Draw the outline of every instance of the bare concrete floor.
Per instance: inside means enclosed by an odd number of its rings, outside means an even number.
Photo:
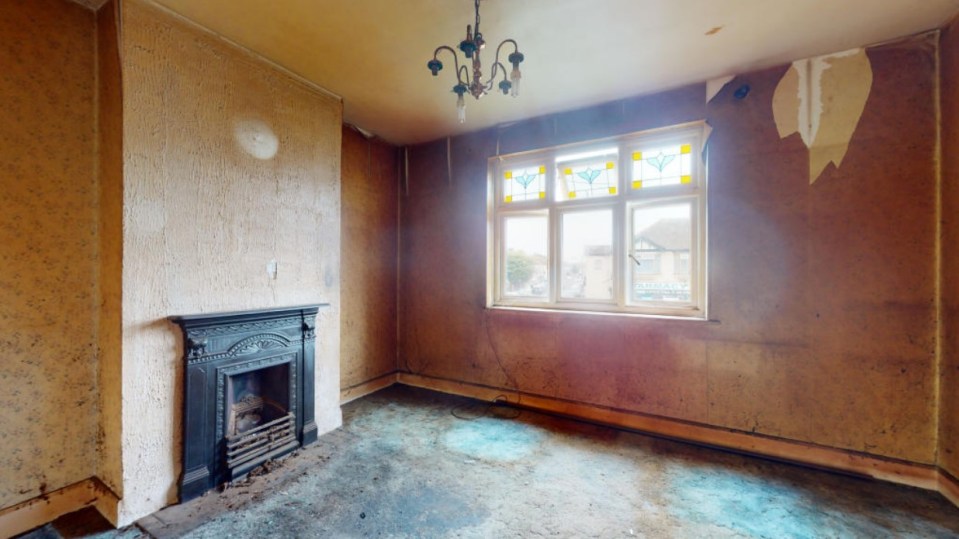
[[[760,537],[959,537],[959,510],[935,493],[762,460],[504,407],[492,407],[473,401],[400,386],[395,386],[344,406],[344,427],[279,463],[272,471],[183,505],[171,507],[141,521],[140,528],[80,535],[60,535],[53,524],[35,531],[33,537],[180,537],[203,538],[246,537]]]

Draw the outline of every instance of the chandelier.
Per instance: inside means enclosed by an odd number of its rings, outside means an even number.
[[[467,25],[466,37],[459,45],[459,49],[472,64],[472,74],[466,65],[460,65],[456,51],[452,47],[443,45],[435,49],[433,59],[426,64],[434,77],[443,69],[443,64],[438,58],[438,54],[444,50],[452,54],[456,68],[457,83],[451,90],[457,94],[457,110],[459,123],[465,122],[465,103],[464,96],[467,92],[478,100],[493,89],[497,76],[501,75],[502,79],[498,84],[498,88],[506,95],[518,96],[521,76],[519,65],[524,59],[524,55],[518,51],[518,45],[514,39],[505,39],[497,46],[495,59],[489,77],[486,81],[482,80],[483,75],[480,54],[486,43],[480,30],[479,0],[475,0],[475,22],[473,26]],[[507,80],[507,70],[500,60],[501,49],[508,44],[512,45],[514,51],[506,58],[512,65],[512,69]]]

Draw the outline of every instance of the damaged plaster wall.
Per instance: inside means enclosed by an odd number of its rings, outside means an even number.
[[[865,50],[860,48],[835,54],[800,60],[793,63],[778,84],[772,100],[773,113],[780,137],[784,138],[798,132],[809,151],[809,182],[814,183],[828,164],[832,163],[837,167],[841,165],[868,98],[872,84],[872,72],[870,62]]]
[[[416,374],[524,392],[929,464],[935,462],[935,203],[935,50],[925,38],[867,49],[873,79],[867,102],[840,168],[828,167],[811,186],[809,151],[799,134],[781,138],[771,108],[776,89],[790,65],[739,76],[706,105],[704,84],[519,123],[452,139],[452,186],[446,178],[446,140],[410,148],[410,194],[401,196],[400,368]],[[486,309],[487,159],[498,151],[509,153],[703,119],[713,126],[709,155],[710,322]],[[742,101],[732,94],[745,83],[752,89]]]
[[[0,263],[0,398],[0,509],[90,477],[95,471],[95,443],[97,408],[96,350],[97,185],[95,175],[95,60],[93,12],[65,0],[0,1],[0,101]]]
[[[396,371],[397,249],[398,234],[397,223],[397,169],[396,148],[379,140],[368,139],[355,129],[344,126],[342,134],[342,255],[341,371],[340,386],[343,391]]]
[[[167,316],[322,303],[331,303],[317,318],[316,383],[316,420],[320,434],[339,426],[340,190],[342,103],[150,4],[133,0],[122,3],[123,147],[124,175],[122,427],[123,491],[118,521],[121,526],[175,501],[181,449],[182,347],[180,334]]]
[[[959,21],[955,21],[942,32],[940,47],[941,76],[942,154],[941,170],[942,178],[942,198],[941,273],[943,342],[941,347],[942,361],[940,371],[941,378],[939,410],[939,466],[955,478],[959,478],[959,251],[956,247],[959,243],[959,140]]]

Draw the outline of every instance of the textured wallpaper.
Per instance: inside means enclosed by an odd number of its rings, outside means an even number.
[[[943,33],[940,52],[942,81],[941,87],[942,97],[942,196],[941,200],[943,217],[941,282],[944,323],[944,341],[941,348],[942,352],[939,422],[939,465],[946,470],[955,478],[959,478],[959,251],[955,247],[959,241],[959,219],[954,218],[959,214],[959,156],[954,150],[959,144],[959,105],[956,98],[959,93],[959,19],[947,27]]]
[[[95,333],[97,230],[97,194],[95,178],[95,132],[94,19],[91,11],[65,0],[0,0],[0,147],[0,415],[0,509],[94,475],[97,406]]]
[[[175,500],[181,448],[182,344],[178,329],[166,319],[172,315],[219,312],[326,302],[332,306],[318,314],[316,362],[316,419],[320,434],[339,425],[340,163],[342,108],[340,101],[298,81],[220,40],[145,3],[134,1],[123,3],[123,143],[124,175],[122,428],[123,488],[120,523],[148,514]]]
[[[350,388],[396,371],[397,245],[397,173],[396,148],[380,141],[366,139],[355,129],[343,127],[342,173],[342,233],[343,239],[341,292],[343,299],[341,325],[341,389],[346,399],[351,397]]]

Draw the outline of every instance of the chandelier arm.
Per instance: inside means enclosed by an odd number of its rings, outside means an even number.
[[[470,82],[469,71],[468,67],[464,65],[465,66],[459,66],[457,72],[457,77],[458,83],[463,84],[468,86]]]
[[[506,68],[501,62],[497,61],[492,65],[490,78],[486,81],[485,85],[487,90],[491,90],[494,86],[495,81],[498,71],[502,71],[503,75],[502,76],[503,80],[507,80],[508,77]]]
[[[493,67],[493,71],[491,75],[491,83],[495,79],[495,75],[498,70],[503,72],[503,80],[507,80],[507,71],[505,67],[501,62],[497,61]]]
[[[495,61],[499,64],[499,57],[502,47],[508,43],[513,45],[514,52],[518,52],[518,45],[515,40],[511,39],[506,39],[501,42],[498,46],[496,50]]]
[[[444,50],[449,52],[453,58],[456,68],[456,74],[458,83],[465,84],[465,83],[461,78],[461,71],[467,67],[463,66],[460,66],[456,52],[450,46],[443,45],[436,48],[434,52],[434,59],[438,59],[438,53]],[[470,81],[467,77],[466,82]]]

